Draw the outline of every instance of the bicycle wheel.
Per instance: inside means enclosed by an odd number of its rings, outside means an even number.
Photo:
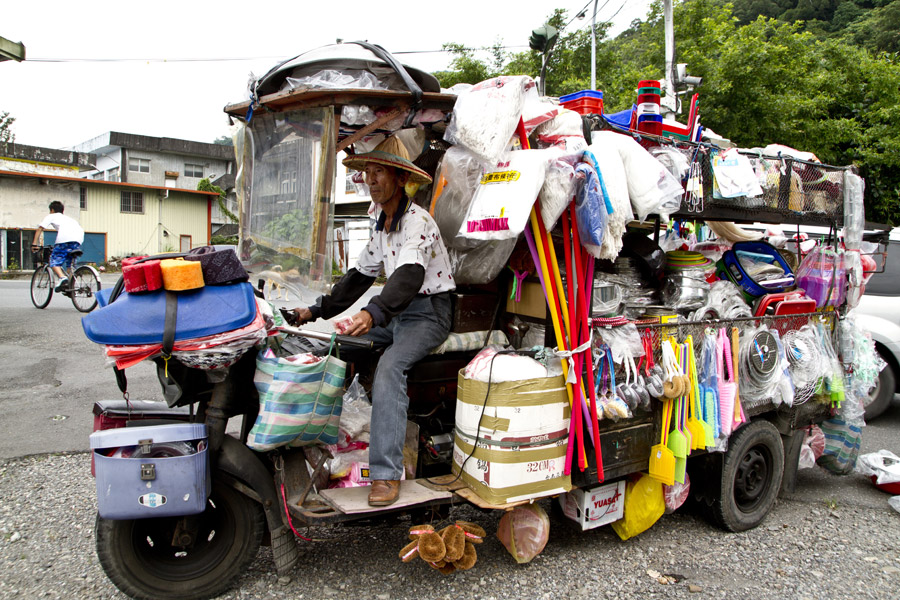
[[[73,279],[70,283],[70,294],[73,304],[77,310],[87,313],[93,310],[97,305],[97,294],[101,287],[99,279],[93,270],[86,266],[78,267],[74,272]]]
[[[52,278],[48,267],[44,265],[35,270],[31,279],[30,292],[32,301],[35,307],[39,309],[45,308],[49,303],[53,293],[53,287]]]

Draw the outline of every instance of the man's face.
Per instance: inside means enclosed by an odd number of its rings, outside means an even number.
[[[403,187],[407,178],[405,171],[398,171],[393,168],[376,163],[367,163],[364,170],[365,174],[365,180],[369,188],[370,194],[374,203],[380,205],[385,203],[392,199],[395,194]]]

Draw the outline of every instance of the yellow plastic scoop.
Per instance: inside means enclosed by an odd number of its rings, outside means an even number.
[[[667,445],[668,431],[671,421],[673,400],[664,400],[662,409],[663,413],[661,427],[661,436],[660,443],[652,447],[648,470],[650,477],[666,485],[673,485],[675,481],[675,475],[676,461],[675,456]]]

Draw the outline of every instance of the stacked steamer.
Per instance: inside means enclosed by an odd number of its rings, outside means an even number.
[[[636,127],[637,131],[653,135],[662,135],[662,118],[660,110],[661,94],[661,88],[659,80],[641,80],[639,84],[637,96],[637,105],[636,112],[637,118]]]

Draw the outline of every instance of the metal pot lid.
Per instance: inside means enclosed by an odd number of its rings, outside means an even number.
[[[353,69],[378,70],[391,69],[391,66],[368,49],[354,43],[341,43],[328,45],[313,49],[281,63],[257,80],[256,92],[259,97],[278,92],[286,78],[309,74],[326,69]],[[435,77],[428,72],[403,64],[410,77],[419,85],[423,92],[440,92],[440,85]]]

